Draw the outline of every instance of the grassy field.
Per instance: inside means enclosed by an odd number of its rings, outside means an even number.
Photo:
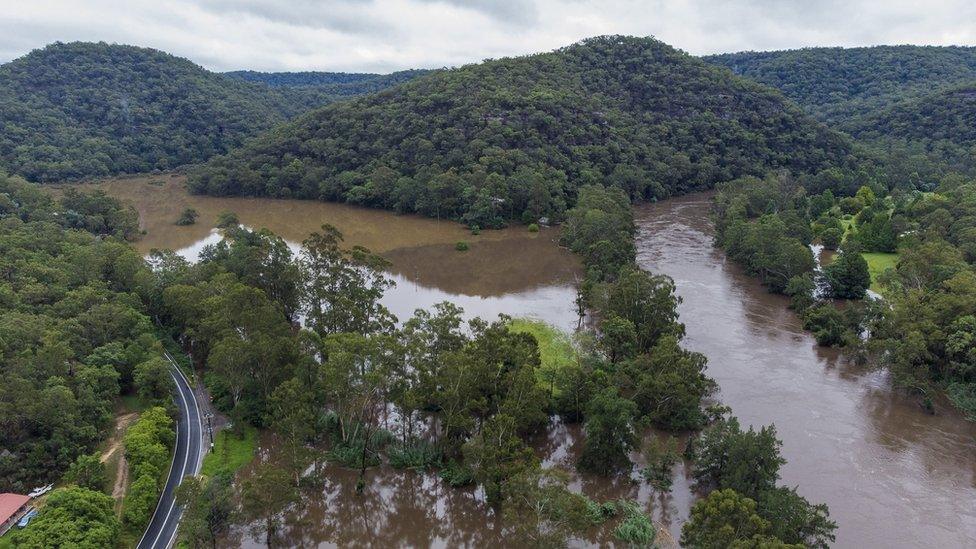
[[[541,321],[523,318],[517,318],[512,320],[509,326],[510,330],[517,333],[528,333],[534,336],[538,342],[541,362],[541,366],[538,372],[539,381],[547,390],[551,390],[555,373],[561,369],[576,364],[576,352],[568,335],[559,329]]]
[[[242,437],[232,433],[228,430],[223,430],[216,434],[214,442],[214,450],[205,456],[202,465],[201,474],[211,476],[222,473],[234,474],[239,469],[250,462],[256,453],[258,436],[255,428],[247,427]]]
[[[887,253],[867,252],[861,254],[867,262],[872,281],[870,289],[880,293],[880,288],[877,282],[878,277],[888,268],[895,268],[899,255],[896,253]]]

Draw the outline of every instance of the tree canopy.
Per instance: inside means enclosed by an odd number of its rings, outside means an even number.
[[[709,65],[653,39],[607,36],[590,39],[549,53],[495,60],[432,73],[374,95],[326,106],[213,161],[191,175],[190,186],[196,192],[218,195],[249,195],[311,198],[355,203],[493,226],[501,218],[531,222],[543,217],[560,219],[582,185],[600,183],[623,189],[629,198],[659,198],[709,188],[717,182],[778,168],[810,173],[849,162],[852,151],[850,141],[811,120],[777,93]]]

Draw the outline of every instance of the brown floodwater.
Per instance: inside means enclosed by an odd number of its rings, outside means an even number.
[[[346,246],[362,245],[382,255],[392,262],[387,274],[397,285],[387,292],[383,302],[401,321],[411,317],[415,309],[448,300],[463,308],[467,317],[497,318],[498,313],[540,319],[570,331],[577,323],[573,302],[580,265],[577,256],[557,245],[559,229],[543,227],[538,233],[530,233],[523,225],[474,235],[460,224],[412,215],[398,215],[385,211],[317,201],[197,196],[186,193],[184,175],[167,175],[113,178],[90,185],[133,205],[138,210],[144,235],[133,245],[144,254],[155,248],[173,250],[191,260],[196,260],[205,245],[218,242],[222,235],[212,226],[222,211],[234,211],[242,224],[253,229],[266,228],[285,239],[297,254],[302,241],[327,222],[342,231]],[[184,208],[193,208],[200,214],[196,224],[188,226],[174,225]],[[458,252],[454,246],[462,240],[471,246],[467,252]]]
[[[819,347],[788,308],[786,298],[768,294],[756,280],[747,276],[712,246],[713,227],[708,218],[709,202],[706,195],[695,195],[637,207],[638,261],[643,268],[672,276],[683,301],[678,312],[687,329],[686,346],[709,357],[708,372],[721,386],[717,396],[745,424],[775,424],[788,462],[782,469],[782,484],[799,487],[799,492],[813,502],[826,502],[838,525],[836,547],[976,547],[976,427],[943,404],[934,416],[924,412],[916,401],[892,390],[887,374],[848,363],[836,351]]]
[[[730,406],[745,426],[775,423],[788,464],[782,468],[782,484],[794,486],[811,501],[827,503],[838,526],[836,547],[976,547],[976,427],[942,404],[934,416],[923,411],[915,400],[892,389],[887,374],[849,363],[837,351],[818,347],[780,296],[772,296],[713,247],[708,195],[694,195],[637,207],[638,261],[643,268],[672,276],[683,299],[679,314],[687,329],[685,345],[708,356],[708,372],[721,386],[716,398]],[[326,221],[339,227],[348,243],[368,246],[391,260],[390,276],[398,283],[384,301],[402,320],[414,309],[448,299],[464,307],[469,316],[493,317],[499,313],[540,318],[570,331],[577,324],[572,304],[579,265],[575,257],[555,245],[559,230],[547,229],[532,235],[520,227],[474,236],[456,224],[341,205],[314,202],[189,196],[182,188],[182,178],[166,176],[100,183],[107,191],[136,205],[147,233],[137,248],[170,247],[193,259],[204,244],[220,238],[210,228],[219,211],[233,210],[247,227],[267,227],[295,245]],[[279,543],[291,546],[506,546],[498,519],[484,504],[480,491],[448,488],[432,474],[397,471],[386,467],[370,468],[363,495],[355,493],[356,472],[327,465],[319,482],[304,490],[302,503],[287,511]],[[599,499],[635,498],[676,539],[694,497],[684,465],[675,468],[673,493],[661,496],[633,477],[610,479],[577,475],[572,467],[581,445],[579,426],[556,423],[534,446],[546,464],[568,471],[573,488]],[[263,547],[263,538],[242,527],[224,539],[224,546]],[[199,225],[179,228],[172,223],[186,206],[201,212]],[[607,529],[596,529],[573,545],[608,544]],[[275,440],[267,435],[261,441],[260,459],[275,459]],[[453,250],[458,239],[472,244],[469,253]]]

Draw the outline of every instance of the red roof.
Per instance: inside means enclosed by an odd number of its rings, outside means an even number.
[[[27,503],[31,500],[28,496],[11,493],[0,494],[0,524],[4,523],[10,518]]]

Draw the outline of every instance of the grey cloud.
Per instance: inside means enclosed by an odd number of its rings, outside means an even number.
[[[536,4],[531,0],[421,0],[428,3],[444,3],[482,13],[502,23],[523,26],[531,26],[539,23],[539,14]]]
[[[921,3],[916,0],[608,0],[287,0],[130,0],[122,4],[114,0],[35,0],[13,3],[0,12],[0,61],[5,61],[54,41],[97,40],[153,47],[191,59],[211,69],[389,71],[408,68],[453,66],[498,57],[550,50],[596,34],[652,35],[692,54],[829,45],[855,46],[888,43],[944,44],[976,44],[976,4],[970,0],[946,0]]]

